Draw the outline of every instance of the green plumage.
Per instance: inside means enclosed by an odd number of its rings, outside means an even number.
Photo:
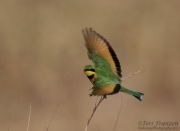
[[[87,47],[89,60],[90,59],[94,64],[94,66],[89,65],[85,66],[84,71],[84,72],[90,80],[91,81],[93,85],[92,89],[93,89],[92,93],[89,95],[108,95],[117,93],[120,91],[133,96],[140,100],[142,99],[142,97],[143,93],[138,92],[130,90],[122,86],[121,85],[122,80],[121,69],[119,61],[114,51],[106,39],[105,39],[100,35],[91,29],[87,29],[83,30],[83,34],[85,39],[85,46]]]
[[[114,84],[120,84],[121,82],[117,80],[113,73],[107,70],[106,70],[99,68],[95,68],[95,73],[96,71],[97,77],[95,82],[95,86],[98,88],[103,88],[103,87],[113,83]]]

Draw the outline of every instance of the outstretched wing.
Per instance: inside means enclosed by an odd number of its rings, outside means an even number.
[[[83,33],[85,41],[86,42],[85,45],[87,47],[88,51],[88,56],[93,62],[95,66],[96,67],[100,67],[101,69],[113,72],[114,76],[122,77],[120,64],[118,59],[114,51],[106,39],[105,39],[100,35],[90,28],[87,28],[83,30]]]

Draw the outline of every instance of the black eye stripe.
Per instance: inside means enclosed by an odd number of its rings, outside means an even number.
[[[95,72],[95,70],[93,69],[91,69],[89,70]]]
[[[95,70],[91,68],[92,69],[84,69],[84,71],[90,71],[95,72]]]

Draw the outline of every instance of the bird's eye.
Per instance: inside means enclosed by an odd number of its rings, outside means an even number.
[[[96,72],[95,71],[93,68],[90,68],[90,71]]]

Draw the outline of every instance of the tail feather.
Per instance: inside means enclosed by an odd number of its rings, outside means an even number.
[[[140,92],[135,92],[139,94],[137,95],[132,95],[135,97],[139,100],[142,101],[142,97],[144,94]]]
[[[139,100],[142,101],[142,97],[144,94],[140,92],[135,92],[137,91],[130,90],[126,88],[121,86],[121,90],[120,91],[133,96]]]

